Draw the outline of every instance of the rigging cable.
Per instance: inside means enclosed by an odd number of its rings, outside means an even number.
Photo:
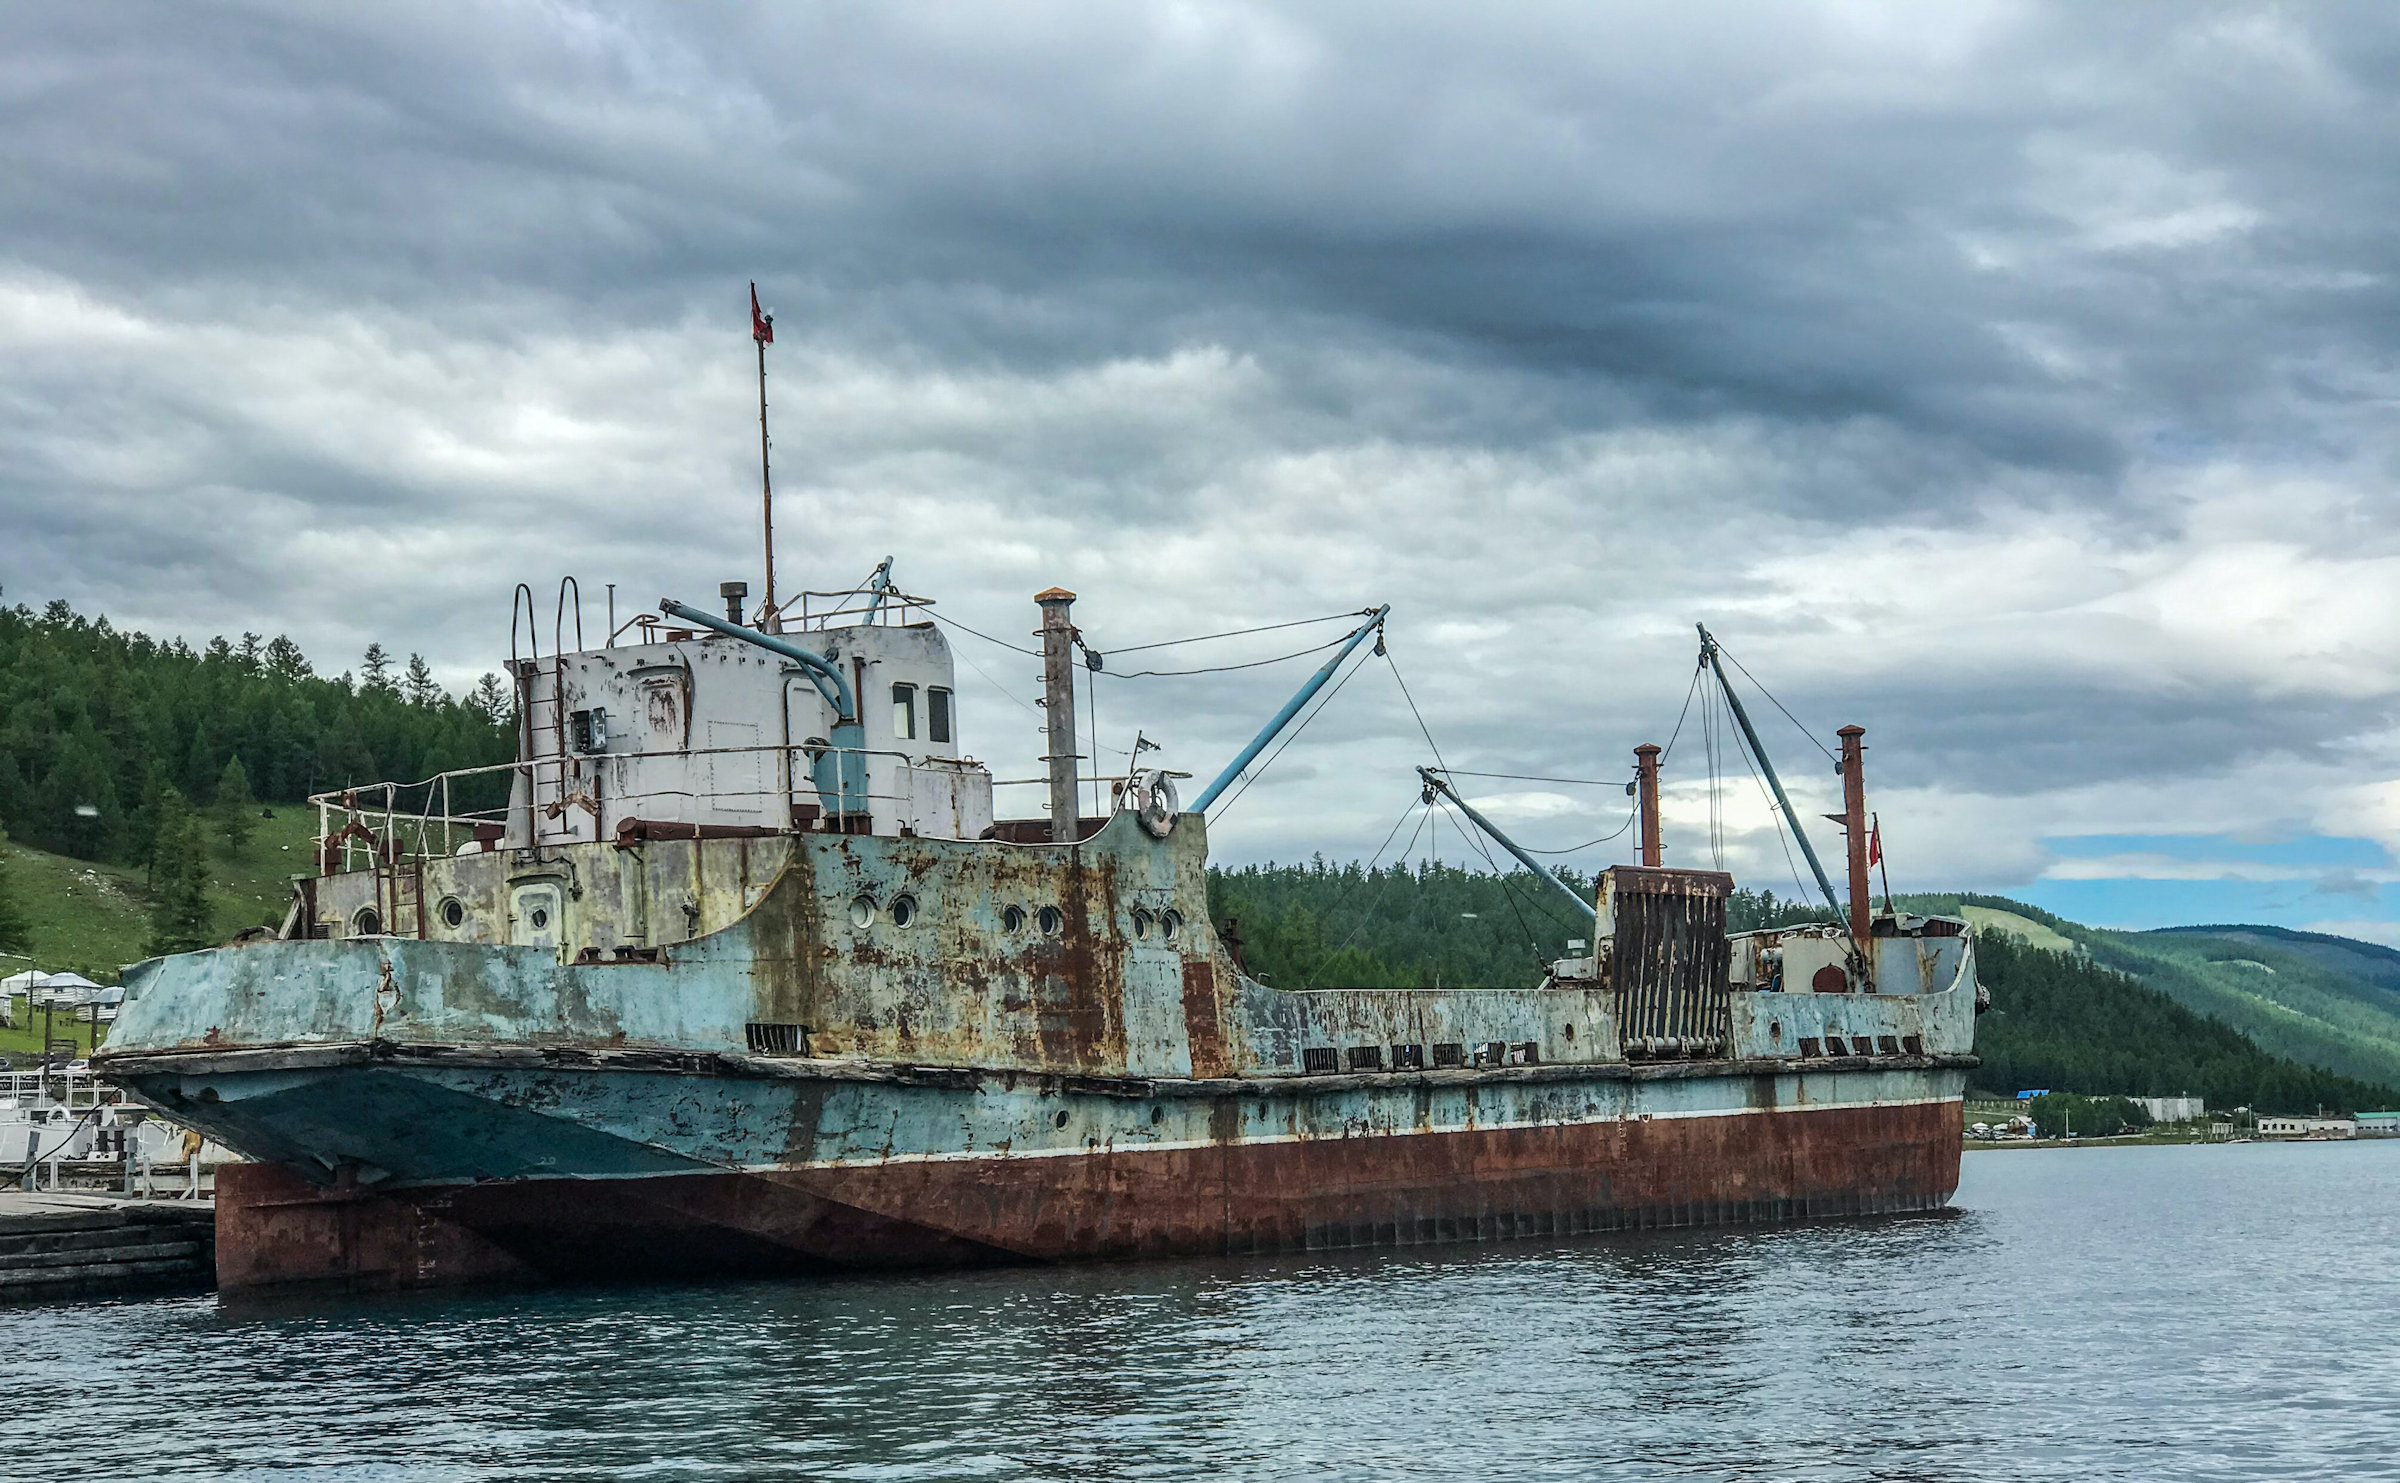
[[[1373,611],[1368,609],[1352,613],[1337,613],[1304,620],[1298,620],[1188,638],[1112,648],[1106,651],[1111,655],[1131,653],[1169,647],[1174,647],[1280,630],[1367,615]]]
[[[1246,670],[1277,664],[1333,648],[1348,641],[1352,635],[1345,634],[1334,639],[1302,650],[1255,661],[1168,671],[1150,670],[1115,672],[1115,678],[1162,677],[1179,677]]]
[[[1703,699],[1702,732],[1709,776],[1709,834],[1713,866],[1722,873],[1724,867],[1722,756],[1722,733],[1716,717],[1720,699],[1712,689]]]
[[[1420,729],[1420,731],[1436,758],[1437,764],[1445,774],[1449,771],[1438,744],[1433,739],[1394,660],[1388,651],[1388,646],[1383,654]]]
[[[1789,832],[1784,826],[1787,821],[1777,806],[1752,762],[1747,745],[1737,733],[1733,736],[1734,745],[1765,805],[1794,883],[1798,901],[1812,901],[1808,887],[1800,878],[1792,852]]]
[[[1668,744],[1662,751],[1660,759],[1662,764],[1672,752],[1682,729],[1694,695],[1698,690],[1701,677],[1704,671],[1703,667],[1696,667],[1682,707]]]
[[[1814,745],[1829,759],[1839,764],[1839,758],[1820,741],[1760,682],[1741,663],[1738,658],[1732,655],[1720,644],[1716,647],[1718,653],[1731,661],[1771,703]]]
[[[994,637],[929,608],[928,614],[943,625],[956,628],[975,637],[1022,655],[1037,658],[1044,657],[1040,651],[1026,648]]]
[[[1397,859],[1393,872],[1385,876],[1368,904],[1366,911],[1340,943],[1327,955],[1328,959],[1346,949],[1374,916],[1394,877],[1401,873],[1407,856],[1424,830],[1432,811],[1430,806],[1413,802],[1393,827],[1371,861],[1367,873],[1371,877],[1380,858],[1401,825],[1422,806],[1425,812],[1419,816],[1417,828]],[[1312,974],[1307,985],[1313,988],[1316,977]]]
[[[1366,666],[1362,663],[1353,666],[1331,690],[1325,694],[1264,762],[1246,770],[1241,787],[1218,810],[1216,817],[1221,820],[1257,780],[1331,703],[1355,675]]]
[[[1629,811],[1626,821],[1615,830],[1608,834],[1567,849],[1547,850],[1521,846],[1528,854],[1562,856],[1578,853],[1595,845],[1611,841],[1623,835],[1632,825],[1638,815],[1638,802],[1634,809]]]
[[[1623,786],[1622,780],[1606,780],[1510,774],[1464,770],[1453,770],[1444,768],[1444,773],[1450,776],[1464,776],[1511,780],[1609,787],[1614,788]]]
[[[1492,869],[1496,887],[1511,909],[1537,962],[1543,961],[1540,943],[1525,918],[1515,892],[1509,889],[1509,875],[1501,870],[1478,830],[1470,830],[1467,824],[1452,820],[1460,833]],[[1550,918],[1554,925],[1566,925],[1545,909],[1543,903],[1537,903],[1537,909]]]

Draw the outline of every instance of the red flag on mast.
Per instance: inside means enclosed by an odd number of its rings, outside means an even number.
[[[1872,825],[1868,847],[1868,864],[1873,865],[1879,863],[1882,858],[1879,819]]]
[[[762,344],[772,344],[774,339],[771,315],[762,314],[754,280],[750,286],[751,293],[754,340]]]

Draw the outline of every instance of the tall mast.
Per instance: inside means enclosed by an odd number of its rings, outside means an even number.
[[[777,602],[774,563],[772,490],[767,408],[765,348],[773,341],[772,316],[761,312],[754,280],[751,284],[754,342],[757,346],[762,478],[762,515],[765,568],[763,622],[772,621]]]

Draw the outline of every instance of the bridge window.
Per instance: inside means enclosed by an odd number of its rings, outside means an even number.
[[[928,711],[928,739],[935,743],[944,744],[952,741],[952,716],[953,694],[948,688],[932,687],[927,691]]]
[[[893,735],[896,740],[912,740],[916,735],[917,686],[897,682],[891,688],[893,711]]]

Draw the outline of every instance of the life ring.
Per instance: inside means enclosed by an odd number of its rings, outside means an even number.
[[[1133,771],[1121,787],[1120,806],[1135,811],[1138,825],[1153,838],[1164,839],[1170,834],[1179,810],[1179,802],[1172,778],[1163,770],[1146,769]]]

